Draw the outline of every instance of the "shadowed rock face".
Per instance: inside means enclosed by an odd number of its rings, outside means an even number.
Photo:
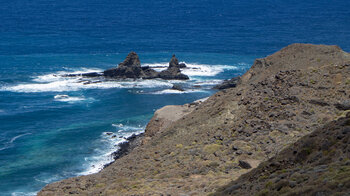
[[[181,73],[180,68],[176,67],[169,67],[169,68],[165,70],[160,72],[158,76],[160,78],[167,80],[187,80],[190,78],[186,75]]]
[[[328,195],[330,188],[342,192],[347,191],[349,179],[347,158],[349,158],[349,121],[339,119],[346,116],[350,97],[350,54],[335,46],[303,44],[293,44],[265,58],[257,60],[250,70],[241,77],[241,82],[234,88],[229,88],[218,92],[199,105],[189,106],[190,112],[173,122],[165,121],[157,113],[147,127],[144,139],[149,138],[129,153],[119,159],[97,174],[72,178],[47,185],[38,195],[67,195],[71,193],[83,195],[205,195],[216,192],[220,187],[228,184],[229,191],[223,194],[233,194],[236,189],[239,195],[252,195],[268,187],[264,195],[281,195],[290,188],[294,187],[296,191],[303,191],[302,187],[312,190],[322,190],[317,195]],[[168,107],[163,116],[171,120],[176,119],[166,114],[176,114],[178,110]],[[240,187],[230,183],[251,170],[255,171],[239,180]],[[255,170],[259,164],[279,155],[282,155]],[[313,195],[307,192],[298,195]],[[286,153],[279,153],[287,147]],[[300,143],[294,143],[304,137]],[[335,120],[335,124],[328,124]]]
[[[122,63],[121,62],[117,68],[115,68],[109,69],[104,71],[104,76],[110,78],[140,78],[145,75],[142,70],[140,61],[138,55],[134,52],[130,52],[126,58]]]
[[[185,68],[187,67],[186,64],[182,63],[179,63],[178,59],[174,56],[176,55],[173,55],[169,63],[169,68],[175,67],[180,68]]]

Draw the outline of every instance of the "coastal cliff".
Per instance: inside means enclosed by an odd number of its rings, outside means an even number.
[[[200,104],[191,104],[174,109],[164,108],[162,114],[156,114],[147,127],[142,142],[129,153],[120,158],[98,173],[92,175],[76,177],[50,184],[43,188],[37,195],[62,195],[71,194],[94,195],[204,195],[216,192],[220,195],[249,193],[253,193],[266,184],[256,182],[252,188],[241,188],[249,185],[245,179],[258,177],[263,170],[259,169],[276,156],[278,160],[282,160],[280,152],[287,152],[293,144],[301,146],[303,142],[306,135],[320,132],[329,128],[329,123],[342,117],[349,118],[346,114],[349,109],[350,89],[350,54],[343,51],[337,46],[302,44],[293,44],[263,59],[257,59],[249,71],[240,77],[238,84],[218,92]],[[239,179],[245,186],[232,188],[232,181]],[[178,112],[177,119],[167,115],[174,114]],[[266,179],[270,179],[272,171],[266,174]],[[349,154],[345,152],[342,157],[348,158]],[[296,159],[300,165],[303,160]],[[350,132],[345,132],[347,139]],[[331,160],[324,164],[332,164]],[[249,172],[245,177],[241,175]],[[336,126],[348,126],[344,124]]]

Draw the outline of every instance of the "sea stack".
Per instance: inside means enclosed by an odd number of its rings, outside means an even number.
[[[159,78],[167,80],[187,80],[190,78],[186,75],[181,73],[180,67],[181,68],[183,68],[187,66],[183,63],[179,64],[178,59],[173,55],[169,63],[169,67],[165,70],[159,73]]]
[[[187,67],[186,64],[182,63],[179,63],[178,59],[176,57],[174,53],[169,63],[169,68],[175,67],[180,68],[185,68]]]
[[[141,67],[141,63],[138,56],[135,52],[130,52],[126,58],[123,62],[119,64],[117,68],[112,68],[104,71],[104,75],[105,77],[114,78],[141,78],[143,75],[143,71]]]

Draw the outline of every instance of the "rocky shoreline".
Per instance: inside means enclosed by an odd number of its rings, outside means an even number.
[[[150,140],[153,135],[161,132],[169,126],[174,122],[183,117],[194,110],[197,106],[208,98],[202,98],[204,99],[197,100],[191,103],[186,104],[182,105],[168,105],[161,108],[156,111],[153,118],[151,119],[146,128],[145,132],[138,134],[134,134],[124,139],[128,140],[117,145],[117,150],[111,154],[114,160],[114,161],[104,165],[103,168],[104,169],[112,164],[118,159],[130,153],[131,151]]]
[[[145,132],[133,149],[123,154],[110,165],[98,173],[86,176],[75,177],[47,185],[37,195],[63,195],[72,194],[95,195],[262,195],[330,195],[335,194],[346,195],[350,190],[348,177],[350,153],[349,144],[350,100],[350,54],[335,46],[303,44],[293,44],[265,58],[257,59],[249,71],[240,77],[227,82],[221,90],[200,104],[189,104],[182,106],[167,106],[157,111],[147,126]]]
[[[144,135],[144,133],[142,133],[137,135],[135,134],[125,139],[128,140],[117,145],[117,149],[118,148],[115,152],[111,153],[112,158],[113,156],[114,161],[104,165],[103,168],[104,169],[109,166],[115,161],[120,158],[126,155],[132,151],[135,148],[141,144],[142,139]]]

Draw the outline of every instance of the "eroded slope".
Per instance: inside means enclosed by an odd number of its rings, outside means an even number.
[[[293,44],[266,58],[257,60],[249,71],[243,75],[241,83],[235,88],[225,90],[217,93],[198,106],[190,113],[170,125],[162,132],[154,135],[131,153],[119,159],[102,171],[96,174],[68,179],[48,185],[38,195],[60,195],[71,194],[94,195],[203,195],[216,191],[220,187],[236,179],[241,175],[256,167],[262,162],[274,156],[290,144],[336,118],[344,112],[336,104],[346,104],[350,94],[350,55],[335,46],[300,44]],[[146,129],[146,134],[155,131]]]

